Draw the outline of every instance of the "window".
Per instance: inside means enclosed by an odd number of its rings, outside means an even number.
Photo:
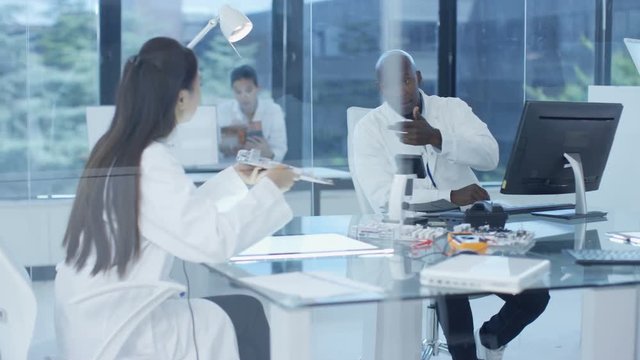
[[[85,120],[85,106],[97,104],[98,86],[97,25],[97,1],[68,0],[55,2],[41,0],[24,3],[20,1],[5,1],[1,6],[0,26],[1,30],[0,40],[7,55],[0,58],[0,73],[2,88],[3,107],[0,111],[0,163],[6,180],[0,188],[0,198],[26,199],[48,197],[52,194],[69,194],[74,192],[76,180],[67,180],[80,172],[88,153]]]
[[[399,48],[411,53],[424,77],[422,88],[428,93],[434,94],[437,81],[437,49],[438,1],[406,0],[402,1],[388,0],[328,0],[328,1],[305,1],[305,79],[305,103],[309,105],[309,112],[314,166],[347,168],[347,136],[346,111],[348,107],[355,106],[374,108],[380,105],[374,69],[378,57],[386,50]]]
[[[215,105],[223,99],[233,97],[229,82],[229,74],[234,67],[243,64],[249,64],[256,68],[260,85],[264,91],[263,96],[269,96],[272,82],[271,71],[271,39],[271,0],[261,0],[259,1],[246,1],[232,5],[246,14],[253,23],[253,31],[244,39],[235,45],[238,55],[224,38],[218,26],[212,30],[194,49],[198,57],[202,84],[202,105]],[[122,14],[122,64],[131,56],[136,53],[145,41],[156,36],[168,36],[187,44],[218,11],[219,7],[228,2],[221,0],[210,1],[198,0],[174,0],[166,1],[144,0],[123,1]]]
[[[613,4],[612,25],[611,29],[612,33],[612,42],[611,46],[612,50],[611,59],[611,85],[640,85],[640,75],[635,67],[623,42],[623,38],[631,38],[640,39],[640,9],[640,2],[633,0],[615,0]]]
[[[496,171],[477,173],[481,181],[500,181],[504,173],[520,118],[524,99],[542,100],[586,101],[588,85],[593,84],[595,61],[594,47],[595,31],[595,3],[574,0],[558,2],[551,0],[521,1],[503,0],[489,1],[469,1],[459,1],[458,14],[457,70],[457,95],[467,102],[478,116],[485,122],[498,141],[500,149],[500,162]]]

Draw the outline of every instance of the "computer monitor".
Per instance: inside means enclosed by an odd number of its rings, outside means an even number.
[[[576,193],[576,203],[575,210],[548,212],[550,216],[556,215],[565,218],[577,218],[604,215],[597,212],[587,213],[585,191],[598,190],[618,124],[623,105],[615,103],[558,102],[542,101],[526,101],[516,137],[501,188],[502,194],[524,194],[528,195]]]

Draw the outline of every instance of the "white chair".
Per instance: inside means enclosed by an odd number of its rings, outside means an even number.
[[[349,170],[351,174],[355,192],[360,206],[361,213],[368,214],[374,212],[365,196],[355,173],[354,160],[353,137],[356,124],[372,109],[359,107],[348,107],[347,112],[348,138],[348,156]],[[432,357],[438,355],[441,351],[448,352],[448,348],[445,342],[440,341],[436,305],[434,301],[430,301],[427,306],[426,321],[427,325],[426,334],[426,338],[422,340],[422,347],[421,360],[428,360]],[[383,318],[387,310],[385,305],[378,306],[378,317]],[[382,322],[379,319],[378,323]],[[378,327],[382,324],[377,324]]]
[[[138,303],[134,309],[123,317],[119,319],[114,319],[113,331],[98,348],[94,349],[94,354],[89,358],[95,360],[113,360],[121,358],[127,354],[119,354],[127,340],[140,323],[155,309],[167,299],[180,293],[186,290],[184,286],[169,282],[159,281],[148,283],[118,283],[101,288],[89,293],[80,296],[71,300],[70,303],[76,306],[80,307],[89,300],[95,300],[102,297],[117,296],[122,292],[130,292],[143,291],[149,293],[145,300]]]
[[[37,302],[32,288],[30,279],[24,268],[16,265],[0,247],[0,360],[26,360],[34,330],[37,312]]]
[[[363,118],[372,109],[359,107],[348,107],[347,112],[348,138],[348,161],[349,169],[358,201],[361,213],[366,214],[374,213],[373,209],[364,195],[362,189],[355,173],[354,160],[353,140],[354,130],[357,122]]]
[[[31,281],[25,269],[12,261],[0,247],[0,304],[0,360],[24,360],[28,358],[33,359],[34,355],[29,351],[34,331],[37,312],[37,301],[31,286]],[[85,301],[102,296],[108,296],[123,291],[148,291],[150,295],[133,310],[126,318],[122,319],[111,335],[95,350],[95,354],[91,359],[100,360],[115,360],[124,344],[131,334],[142,320],[154,310],[157,306],[170,297],[186,290],[182,285],[166,282],[154,282],[152,283],[129,283],[117,284],[102,288],[72,300],[72,304],[81,306]],[[56,358],[55,346],[44,346],[46,349],[38,349],[38,360]],[[46,355],[41,354],[46,351]]]

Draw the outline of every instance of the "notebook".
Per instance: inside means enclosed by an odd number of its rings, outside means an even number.
[[[550,265],[548,260],[485,255],[460,254],[432,266],[426,267],[421,271],[420,280],[423,285],[439,287],[465,289],[484,292],[489,292],[517,294],[536,284],[543,283],[548,276]]]

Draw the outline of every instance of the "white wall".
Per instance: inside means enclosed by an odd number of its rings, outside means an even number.
[[[604,209],[610,213],[609,219],[613,222],[613,228],[640,229],[640,92],[640,87],[624,86],[589,86],[589,102],[614,102],[623,104],[623,110],[604,174],[599,190],[588,194],[587,202],[589,207],[593,208]]]

